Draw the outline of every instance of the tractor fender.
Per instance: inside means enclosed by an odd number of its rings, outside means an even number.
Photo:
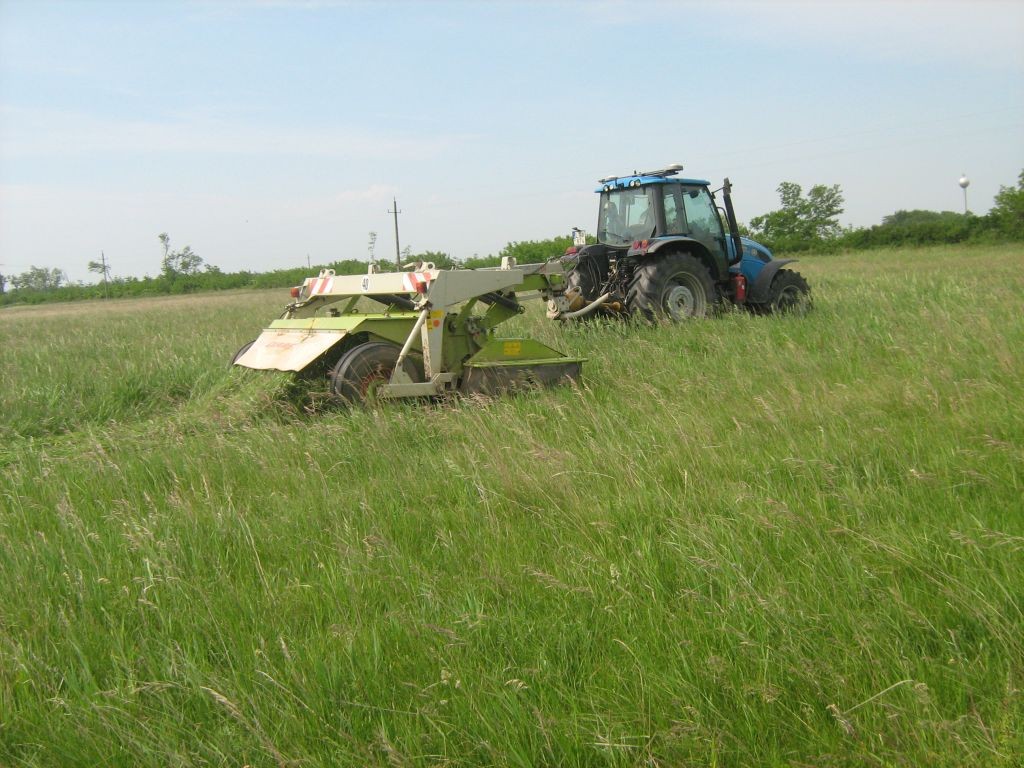
[[[685,236],[669,236],[665,237],[660,237],[651,241],[646,249],[642,252],[636,250],[631,247],[628,253],[630,255],[634,255],[653,254],[670,245],[682,244],[690,248],[695,248],[700,251],[705,251],[706,247],[696,239]]]
[[[694,238],[683,236],[669,236],[658,238],[652,241],[645,250],[629,249],[628,255],[642,258],[656,256],[659,251],[669,251],[681,246],[704,263],[710,271],[713,280],[718,282],[725,280],[728,275],[728,267],[724,260],[713,256],[705,244]]]
[[[780,268],[789,263],[797,261],[796,259],[773,259],[763,267],[750,288],[747,301],[750,303],[763,303],[768,300],[769,293],[771,284],[776,274]]]

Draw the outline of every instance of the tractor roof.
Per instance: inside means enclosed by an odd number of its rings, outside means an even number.
[[[708,186],[709,182],[701,179],[679,178],[675,175],[684,167],[680,164],[675,164],[661,170],[644,172],[634,172],[633,174],[619,177],[611,176],[599,180],[600,187],[595,190],[597,193],[619,189],[657,184],[680,183],[701,186]]]

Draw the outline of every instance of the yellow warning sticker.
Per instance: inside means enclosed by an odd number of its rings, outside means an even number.
[[[503,355],[507,357],[519,357],[522,353],[521,349],[522,345],[520,341],[505,341],[503,344]]]

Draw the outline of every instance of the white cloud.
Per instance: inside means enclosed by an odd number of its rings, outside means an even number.
[[[629,27],[644,23],[649,27],[651,18],[671,19],[661,24],[661,29],[674,29],[681,42],[697,34],[704,40],[711,31],[723,40],[752,41],[784,48],[805,47],[838,54],[864,53],[905,62],[959,61],[970,67],[1024,69],[1024,3],[1013,0],[793,0],[728,0],[711,5],[704,2],[664,3],[611,2],[592,3],[583,8],[584,17],[594,24]]]
[[[327,217],[361,204],[374,203],[382,209],[391,203],[392,197],[398,194],[398,190],[393,186],[382,184],[373,184],[364,188],[343,190],[329,195],[312,196],[280,203],[275,215],[285,219],[299,221],[306,219],[318,219]]]
[[[956,62],[975,68],[1024,68],[1024,6],[1014,2],[954,2],[911,0],[888,2],[881,0],[862,0],[858,2],[829,2],[749,3],[741,10],[749,19],[742,32],[762,38],[779,36],[796,43],[827,48],[834,46],[843,52],[860,51],[903,62],[918,61],[929,63],[936,61]]]
[[[399,135],[373,134],[353,129],[337,128],[313,130],[291,126],[275,126],[219,120],[206,116],[186,117],[171,120],[111,119],[75,112],[0,105],[0,157],[91,155],[114,152],[120,155],[140,153],[207,153],[237,155],[285,155],[403,159],[437,155],[472,137],[449,134],[428,135],[421,138]]]

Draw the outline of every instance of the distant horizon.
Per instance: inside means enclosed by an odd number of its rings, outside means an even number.
[[[517,3],[206,2],[88,3],[0,0],[0,273],[17,275],[33,266],[62,269],[74,281],[95,282],[85,266],[104,251],[117,277],[140,277],[159,273],[161,231],[225,272],[263,272],[317,262],[367,258],[367,234],[378,232],[377,254],[393,251],[392,198],[398,199],[402,245],[415,252],[442,251],[459,260],[496,253],[509,242],[561,236],[577,225],[593,233],[596,179],[681,161],[688,175],[731,181],[741,222],[779,207],[776,188],[781,183],[840,185],[845,199],[842,226],[869,227],[901,209],[963,212],[962,172],[972,181],[966,195],[970,212],[984,216],[1001,186],[1015,186],[1024,161],[1024,6],[1010,2],[860,3]]]
[[[227,274],[247,272],[254,274],[260,274],[306,268],[313,270],[319,268],[328,268],[333,264],[348,261],[362,262],[369,266],[370,258],[368,253],[362,256],[345,256],[317,261],[310,258],[308,263],[295,263],[261,269],[245,268],[226,270],[214,262],[209,262],[204,258],[199,272],[212,268],[216,268]],[[525,242],[542,242],[562,237],[569,239],[570,234],[559,234],[528,240],[510,240],[493,252],[460,258],[453,257],[450,253],[439,249],[420,250],[410,253],[411,258],[430,253],[443,253],[460,264],[475,258],[497,258],[500,252],[510,245]],[[68,281],[65,285],[94,286],[103,285],[103,278],[92,272],[87,278],[71,278],[62,268],[39,264],[34,264],[17,273],[0,271],[7,281],[6,290],[11,291],[10,278],[16,277],[33,268],[58,269],[65,273]],[[114,271],[113,265],[108,264],[111,281],[140,280],[159,280],[162,276],[159,268],[154,274],[124,274]],[[395,257],[393,251],[382,253],[376,251],[374,262],[382,264],[385,270],[394,263]],[[188,243],[178,243],[171,239],[172,249],[177,250],[191,245]],[[964,215],[963,211],[928,211],[939,214],[947,214]],[[941,247],[941,244],[909,245],[909,247]],[[978,213],[969,210],[968,215],[985,216],[990,212]],[[907,212],[927,209],[911,209]],[[99,257],[89,261],[100,261]],[[747,222],[739,222],[743,227]],[[101,258],[106,257],[101,250]],[[900,210],[886,216],[904,211]],[[587,230],[588,235],[594,234]],[[865,228],[878,225],[869,225]]]

